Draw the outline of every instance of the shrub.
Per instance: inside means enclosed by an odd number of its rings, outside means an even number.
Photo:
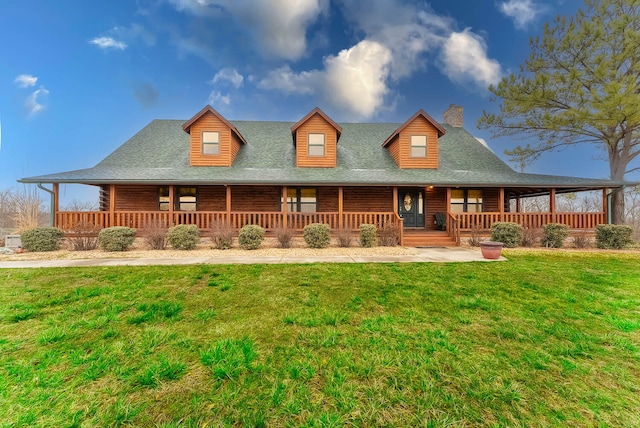
[[[603,249],[620,249],[632,244],[633,240],[632,239],[633,230],[630,226],[624,225],[603,225],[597,225],[596,230],[596,247]]]
[[[295,230],[289,227],[277,226],[274,231],[276,239],[280,248],[291,248]]]
[[[527,226],[523,227],[523,236],[520,245],[524,247],[534,247],[542,235],[542,231],[538,228]]]
[[[572,242],[575,248],[579,248],[580,249],[584,248],[588,248],[592,246],[592,238],[585,232],[587,231],[582,231],[577,234],[572,238]]]
[[[480,226],[476,224],[472,224],[471,227],[471,235],[468,240],[468,242],[469,246],[476,247],[480,246],[481,238],[481,230]]]
[[[212,224],[210,231],[212,241],[214,248],[221,250],[225,250],[231,248],[233,244],[233,239],[235,235],[235,231],[228,223],[218,220]]]
[[[167,233],[168,229],[166,225],[163,221],[155,220],[144,224],[142,228],[142,234],[144,238],[145,245],[150,249],[155,250],[163,250],[166,248],[167,240]]]
[[[84,222],[80,222],[75,224],[74,224],[69,233],[67,233],[67,239],[70,243],[74,251],[88,251],[95,250],[98,245],[98,234],[102,228],[92,223]]]
[[[337,230],[336,236],[338,244],[341,247],[350,247],[352,243],[353,238],[352,237],[352,230],[349,228],[341,228]]]
[[[556,223],[549,223],[544,226],[543,232],[543,236],[541,241],[541,245],[545,247],[554,248],[562,248],[564,241],[568,235],[569,229],[567,225]]]
[[[400,228],[398,224],[390,223],[386,223],[380,232],[380,245],[385,246],[395,246],[399,245],[400,241],[400,236],[401,232]]]
[[[174,249],[183,250],[194,250],[199,241],[200,237],[200,233],[196,225],[190,224],[192,225],[177,225],[168,229],[167,240]]]
[[[258,248],[261,244],[263,240],[265,231],[261,226],[257,225],[245,225],[240,229],[238,238],[238,242],[241,247],[246,250],[253,250]]]
[[[371,224],[361,224],[359,227],[360,238],[359,238],[361,246],[367,248],[372,247],[376,245],[377,237],[377,230],[375,225]]]
[[[323,248],[327,247],[330,243],[330,230],[329,225],[320,223],[313,223],[304,227],[303,232],[303,237],[306,244],[311,248]]]
[[[136,233],[136,230],[128,227],[120,226],[116,226],[114,227],[106,228],[101,230],[98,236],[99,246],[105,251],[113,252],[118,251],[126,251],[130,248],[134,241]]]
[[[523,230],[522,226],[516,223],[508,222],[494,222],[491,227],[491,241],[502,242],[506,248],[513,248],[521,244],[523,237]]]
[[[58,249],[61,241],[64,237],[64,233],[62,230],[52,227],[35,227],[37,228],[27,229],[20,234],[23,248],[28,251],[37,252],[53,251]]]

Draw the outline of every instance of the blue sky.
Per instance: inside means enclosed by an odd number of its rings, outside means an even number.
[[[519,143],[510,139],[491,140],[490,134],[475,127],[482,110],[497,110],[486,87],[520,66],[529,54],[529,37],[540,34],[544,23],[559,14],[572,16],[583,3],[578,0],[438,0],[427,1],[373,0],[140,0],[134,1],[8,0],[0,2],[0,189],[15,187],[19,178],[93,166],[153,119],[188,119],[208,103],[229,119],[297,121],[317,105],[337,121],[403,122],[421,107],[439,121],[444,110],[452,103],[464,106],[465,128],[483,140],[504,159],[503,151]],[[607,178],[608,164],[594,153],[576,149],[543,156],[527,172]],[[76,197],[74,191],[64,189],[63,201]]]

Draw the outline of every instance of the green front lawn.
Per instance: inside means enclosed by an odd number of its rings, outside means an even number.
[[[507,253],[510,261],[504,263],[263,265],[75,268],[65,269],[0,270],[0,426],[157,426],[161,427],[286,426],[640,426],[640,257],[636,255],[556,252],[535,254]]]

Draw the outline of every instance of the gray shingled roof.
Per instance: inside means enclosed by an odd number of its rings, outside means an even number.
[[[336,168],[296,168],[294,148],[291,133],[291,122],[230,121],[247,140],[247,144],[243,145],[232,167],[193,167],[189,165],[189,135],[182,130],[183,120],[155,120],[92,168],[25,178],[19,181],[27,183],[69,183],[92,184],[126,183],[183,184],[265,184],[288,185],[351,185],[480,186],[582,188],[615,187],[625,184],[606,180],[519,173],[514,171],[464,129],[443,125],[447,133],[440,139],[440,165],[439,169],[399,169],[387,150],[380,145],[402,124],[392,123],[341,124],[343,131],[338,144],[338,160]]]

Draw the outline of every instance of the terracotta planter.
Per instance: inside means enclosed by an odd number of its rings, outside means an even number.
[[[487,259],[493,260],[497,259],[501,256],[501,252],[503,247],[503,242],[485,241],[480,243],[481,251],[484,258]]]

